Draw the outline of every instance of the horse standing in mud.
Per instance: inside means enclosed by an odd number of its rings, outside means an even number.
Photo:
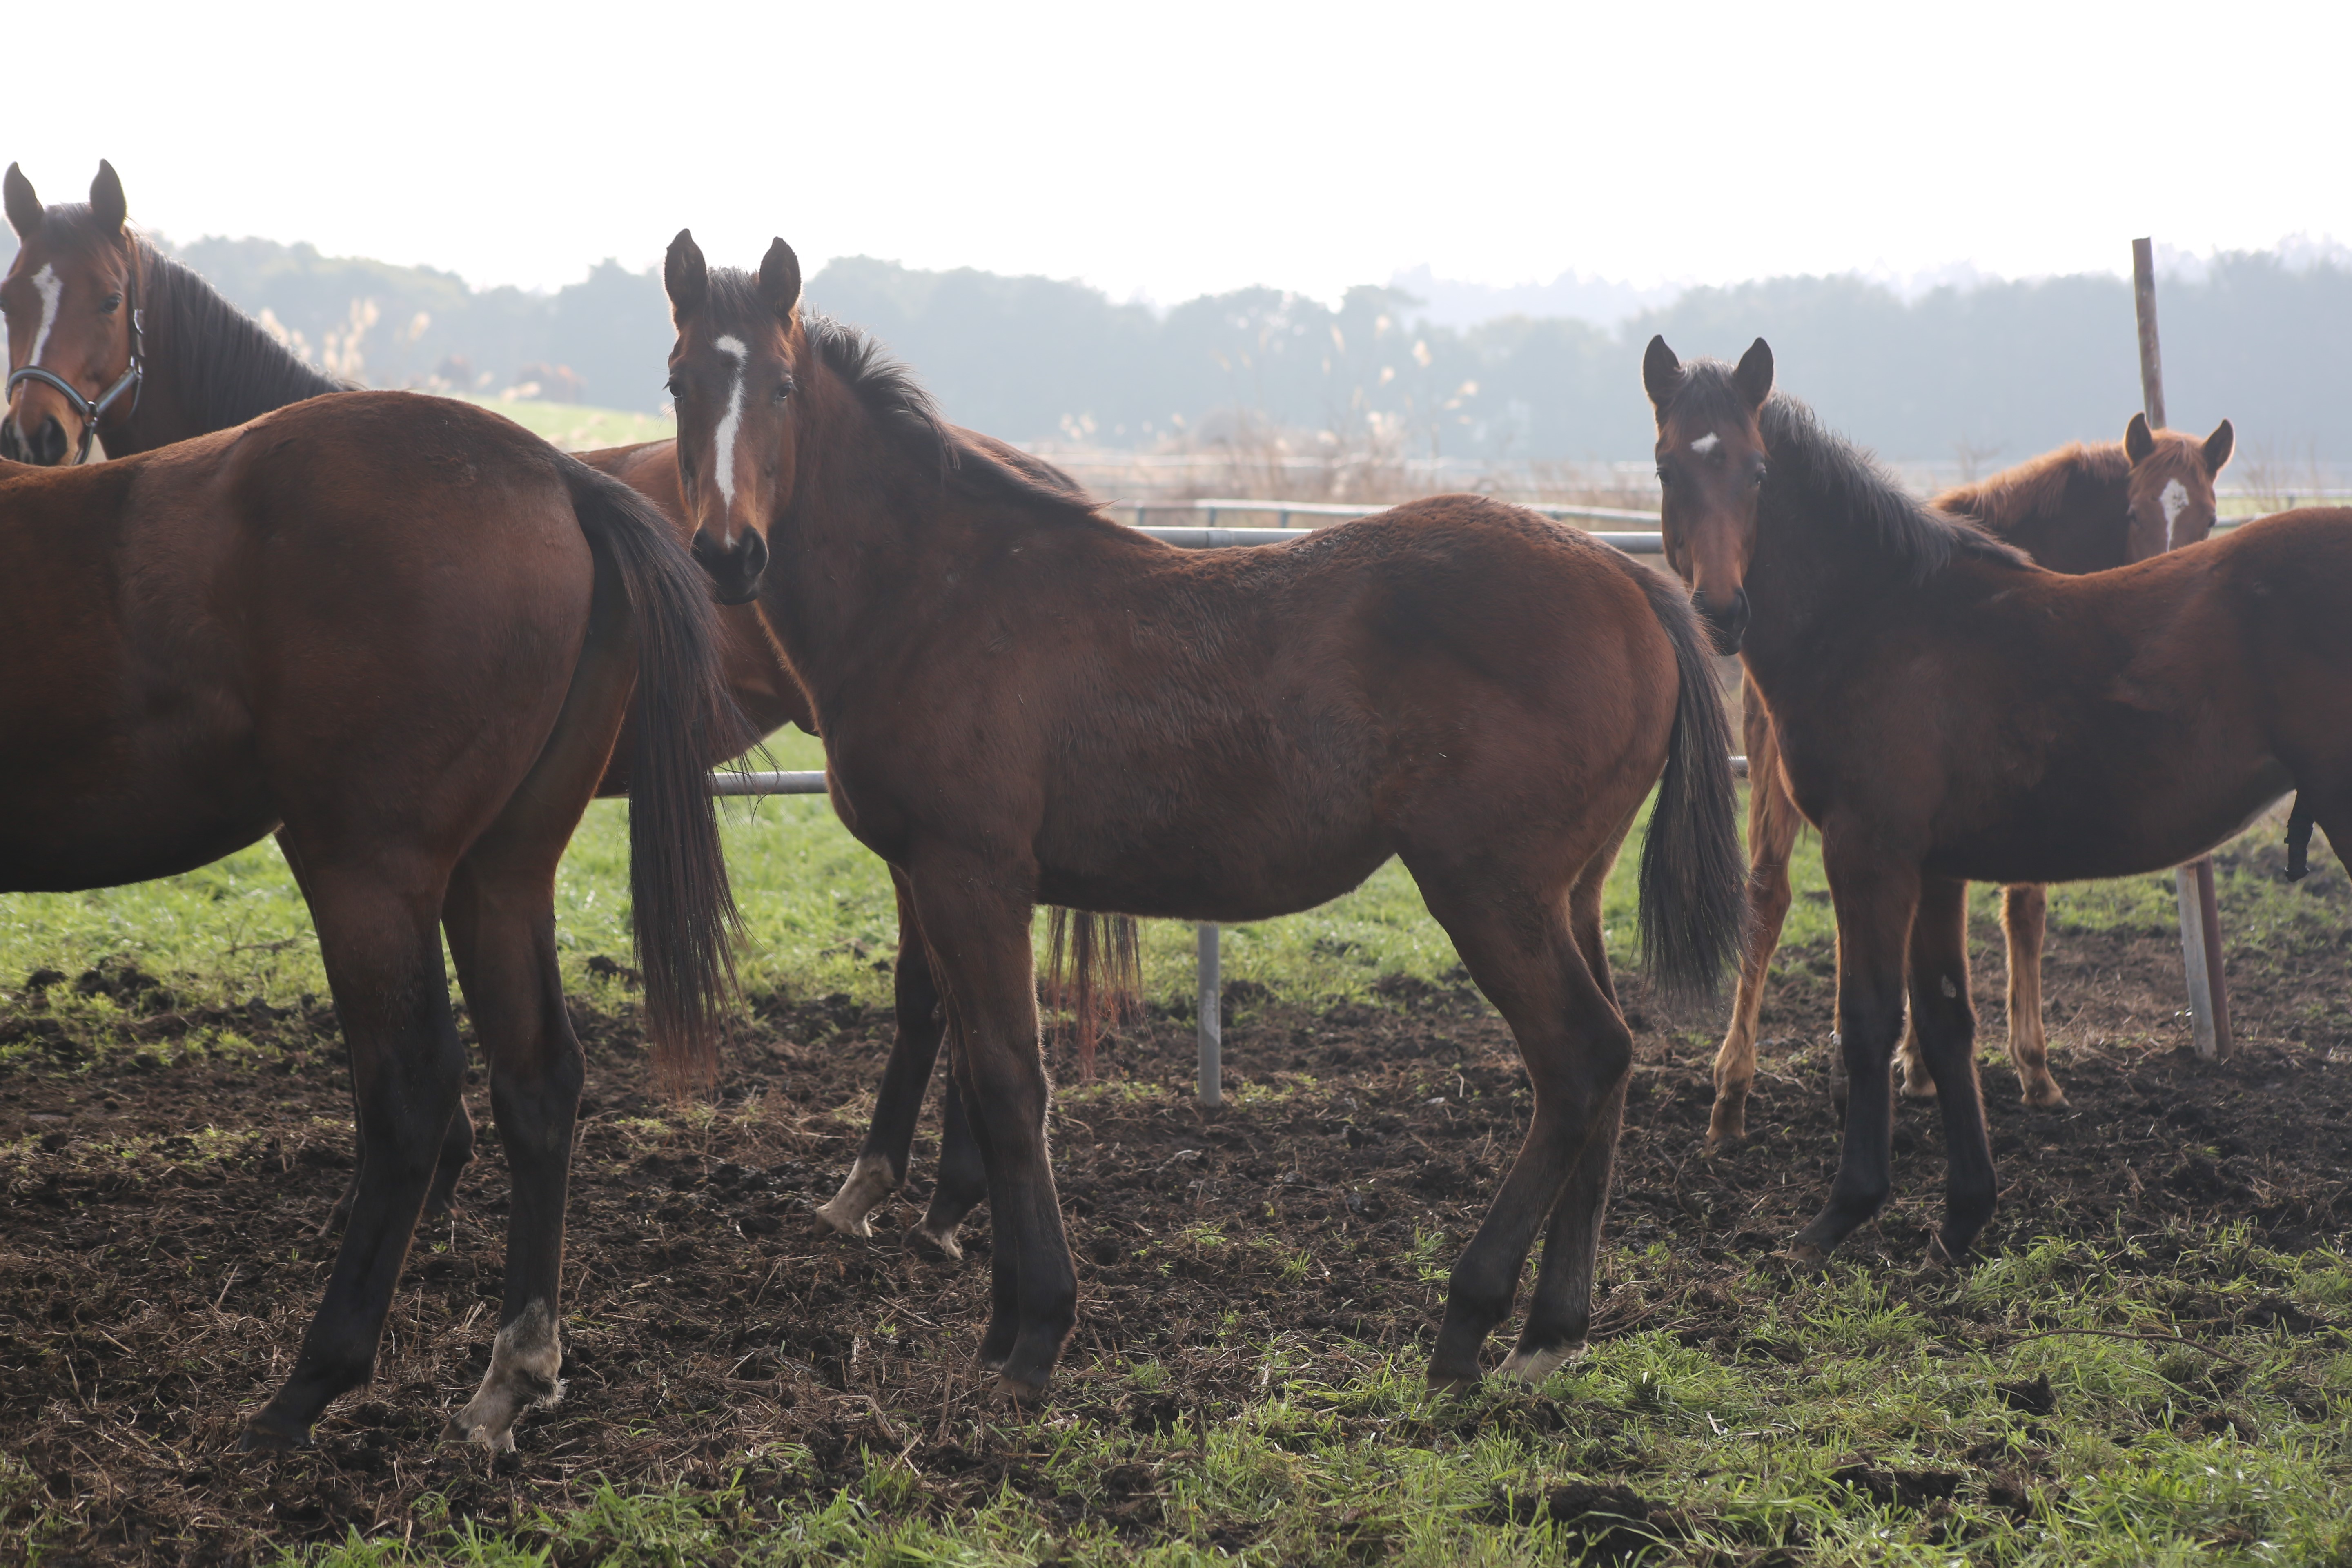
[[[194,274],[131,232],[120,179],[102,162],[88,203],[46,206],[15,164],[5,175],[5,212],[23,246],[10,273],[31,300],[11,337],[9,405],[0,423],[0,452],[46,465],[85,458],[97,433],[112,457],[129,456],[221,430],[295,402],[352,388],[315,371]],[[754,598],[767,543],[758,529],[730,534],[727,545],[696,524],[705,501],[680,470],[673,440],[578,453],[579,459],[624,481],[653,503],[711,574],[720,597],[720,648],[728,692],[754,738],[792,723],[813,734],[815,720]],[[918,944],[902,935],[893,1005],[903,1049],[894,1051],[874,1125],[840,1194],[817,1215],[844,1235],[870,1236],[867,1213],[904,1182],[919,1112],[944,1026],[937,988]],[[1134,922],[1080,915],[1066,923],[1073,975],[1066,990],[1081,1049],[1091,1049],[1097,1014],[1115,1007],[1118,977],[1133,963]],[[942,1168],[919,1233],[950,1257],[961,1257],[954,1229],[982,1194],[982,1180],[952,1087],[944,1088]],[[444,1215],[476,1143],[473,1123],[463,1110],[453,1119],[425,1213]],[[987,437],[960,431],[960,437],[1076,494],[1066,476]],[[635,713],[597,793],[626,793]],[[324,1226],[331,1233],[346,1220],[366,1163],[362,1131],[360,1163]],[[901,933],[914,930],[903,887],[898,889]],[[132,395],[108,400],[108,389],[128,386]]]
[[[2217,516],[2214,482],[2231,453],[2234,431],[2226,419],[2204,441],[2169,430],[2151,431],[2143,415],[2133,415],[2122,443],[2069,446],[1932,499],[1934,509],[1971,520],[2052,570],[2075,574],[2106,570],[2208,537]],[[1781,779],[1770,712],[1751,675],[1743,679],[1743,731],[1751,783],[1749,803],[1750,902],[1754,914],[1732,1016],[1714,1067],[1716,1091],[1706,1144],[1715,1149],[1745,1136],[1745,1106],[1755,1072],[1759,1017],[1770,963],[1791,900],[1788,862],[1803,822]],[[2048,1069],[2040,966],[2047,902],[2042,887],[2025,883],[2004,889],[2003,921],[2008,963],[2007,1046],[2027,1105],[2063,1109],[2066,1098]],[[1913,1033],[1907,1032],[1899,1057],[1905,1094],[1925,1098],[1936,1091]]]
[[[1839,929],[1838,1023],[1850,1091],[1840,1165],[1826,1207],[1794,1239],[1799,1260],[1817,1262],[1882,1205],[1891,1189],[1892,1054],[1908,1012],[1942,1110],[1949,1173],[1938,1253],[1958,1259],[1993,1210],[1997,1190],[1975,1067],[1965,927],[1967,882],[2038,883],[2141,874],[2179,865],[2222,841],[2289,790],[2297,791],[2291,867],[2315,820],[2342,858],[2352,831],[2352,509],[2296,510],[2123,568],[2078,577],[2050,572],[1972,522],[1926,507],[1791,399],[1772,395],[1772,355],[1759,339],[1737,365],[1679,360],[1654,338],[1643,371],[1656,418],[1665,546],[1725,652],[1738,651],[1769,710],[1790,798],[1819,830]]]
[[[503,1306],[489,1369],[450,1429],[505,1448],[520,1411],[556,1394],[565,1186],[583,1060],[562,1001],[551,905],[556,868],[637,698],[631,813],[633,913],[656,1054],[681,1080],[707,1075],[726,994],[732,907],[703,768],[740,734],[719,682],[709,586],[658,515],[630,490],[481,409],[406,394],[354,393],[303,404],[221,434],[119,461],[55,469],[0,465],[0,639],[12,677],[0,686],[0,890],[70,890],[171,876],[276,833],[309,905],[347,1047],[368,1155],[331,1279],[289,1377],[246,1426],[247,1447],[298,1446],[331,1400],[369,1378],[386,1315],[460,1093],[465,1067],[441,958],[445,932],[488,1064],[498,1129],[514,1176]],[[41,302],[12,275],[0,297],[12,321]]]
[[[980,1358],[1015,1398],[1041,1394],[1076,1315],[1076,1286],[1045,1142],[1047,1099],[1029,942],[1034,905],[1225,921],[1263,919],[1322,903],[1398,855],[1518,1041],[1535,1095],[1528,1140],[1454,1274],[1429,1376],[1442,1385],[1476,1379],[1483,1339],[1509,1311],[1528,1247],[1549,1227],[1531,1310],[1506,1371],[1540,1380],[1580,1345],[1632,1052],[1601,947],[1601,893],[1617,849],[1653,784],[1661,789],[1642,860],[1643,954],[1664,984],[1703,988],[1735,951],[1745,912],[1724,718],[1702,632],[1679,588],[1573,530],[1481,497],[1434,498],[1283,545],[1184,552],[1105,519],[1091,503],[945,426],[918,387],[855,331],[800,310],[798,262],[778,239],[755,276],[711,270],[682,233],[665,269],[680,333],[673,357],[681,470],[727,491],[736,528],[766,528],[772,561],[761,599],[815,710],[841,820],[901,875],[947,1003],[952,1071],[984,1163],[993,1234],[992,1309]]]

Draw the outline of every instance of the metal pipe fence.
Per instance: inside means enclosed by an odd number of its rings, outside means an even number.
[[[1211,521],[1204,527],[1139,527],[1141,531],[1184,549],[1223,548],[1285,542],[1317,531],[1311,528],[1217,527],[1214,520],[1223,512],[1272,513],[1286,520],[1292,515],[1318,516],[1336,521],[1372,515],[1386,506],[1360,507],[1340,503],[1283,502],[1240,500],[1141,503],[1120,509],[1139,511],[1205,511]],[[1201,922],[1196,931],[1198,1099],[1205,1108],[1222,1103],[1221,934],[1215,922]],[[713,772],[709,782],[712,795],[722,797],[824,795],[828,789],[824,771]],[[1655,514],[1593,508],[1534,506],[1527,509],[1561,520],[1657,523]],[[1662,554],[1660,534],[1654,531],[1594,531],[1597,540],[1632,554]],[[1736,775],[1747,777],[1747,758],[1732,757]]]

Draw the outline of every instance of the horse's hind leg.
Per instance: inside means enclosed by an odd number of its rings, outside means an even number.
[[[446,1216],[454,1206],[454,1192],[473,1155],[478,1135],[462,1097],[441,1143],[434,1179],[422,1212],[425,1222]],[[321,1237],[339,1233],[344,1228],[356,1198],[366,1157],[365,1125],[355,1118],[355,1158],[353,1173],[319,1233]]]
[[[944,1015],[905,875],[894,868],[892,875],[898,902],[900,941],[895,973],[896,1037],[887,1063],[869,1130],[850,1173],[835,1196],[814,1212],[822,1222],[843,1236],[870,1237],[869,1214],[904,1184],[916,1125],[934,1068],[944,1027]],[[949,1242],[951,1256],[961,1255],[953,1247],[950,1226]]]
[[[313,875],[310,900],[338,1012],[352,1056],[356,1108],[369,1152],[360,1170],[357,1197],[320,1307],[309,1326],[291,1376],[247,1426],[242,1444],[249,1449],[300,1446],[330,1401],[370,1377],[385,1316],[462,1088],[465,1059],[449,1004],[436,922],[440,889],[436,879],[376,874],[378,868],[351,868]]]
[[[942,1128],[940,1152],[931,1197],[918,1231],[950,1259],[961,1259],[963,1253],[955,1235],[962,1220],[987,1194],[987,1171],[961,1093],[951,1073],[943,1084],[941,1097]]]
[[[2069,1101],[2048,1068],[2041,968],[2046,920],[2046,890],[2038,884],[2005,888],[2003,919],[2007,957],[2008,1045],[2026,1104],[2049,1109],[2066,1109]]]
[[[1996,1187],[1973,1053],[1976,1020],[1968,982],[1966,883],[1938,879],[1924,883],[1913,923],[1909,952],[1910,1013],[1927,1066],[1935,1078],[1945,1128],[1948,1164],[1947,1215],[1938,1244],[1945,1258],[1960,1258],[1994,1208]]]
[[[1582,1348],[1589,1331],[1591,1290],[1622,1113],[1624,1085],[1622,1081],[1601,1110],[1567,1184],[1551,1211],[1527,1319],[1515,1350],[1499,1371],[1538,1384]],[[1586,870],[1570,899],[1570,932],[1598,989],[1613,1005],[1614,997],[1603,941],[1600,900],[1616,851],[1614,846]]]
[[[1532,889],[1493,886],[1501,879],[1489,866],[1480,876],[1433,872],[1406,856],[1433,913],[1448,931],[1473,979],[1504,1016],[1518,1042],[1533,1091],[1533,1111],[1527,1137],[1484,1222],[1451,1272],[1444,1315],[1427,1375],[1434,1386],[1475,1382],[1485,1337],[1507,1316],[1532,1241],[1582,1162],[1595,1161],[1603,1194],[1615,1138],[1609,1108],[1620,1102],[1632,1059],[1632,1037],[1571,935],[1557,904]],[[1588,1152],[1594,1138],[1609,1142],[1609,1155]]]
[[[1743,728],[1749,765],[1749,896],[1751,921],[1730,1023],[1713,1067],[1716,1093],[1706,1142],[1710,1150],[1745,1136],[1745,1107],[1754,1075],[1760,1010],[1770,966],[1791,900],[1788,863],[1803,822],[1782,783],[1777,755],[1777,737],[1762,699],[1750,679],[1743,684]]]

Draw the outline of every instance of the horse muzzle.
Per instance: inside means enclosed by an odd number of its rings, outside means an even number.
[[[1703,595],[1694,595],[1694,602],[1709,630],[1717,653],[1727,657],[1739,653],[1749,621],[1750,611],[1748,596],[1743,587],[1735,591],[1728,604],[1717,605]]]
[[[0,419],[0,456],[11,461],[47,467],[65,464],[72,447],[59,420],[52,415],[42,418],[28,436],[13,415]]]
[[[770,553],[765,540],[756,530],[745,529],[731,549],[717,545],[707,531],[697,530],[690,552],[712,580],[715,598],[722,605],[736,605],[756,599]]]

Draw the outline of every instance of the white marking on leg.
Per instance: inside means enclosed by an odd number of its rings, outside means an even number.
[[[53,264],[45,264],[31,279],[42,303],[42,314],[27,363],[28,368],[40,366],[46,344],[58,313],[62,292],[62,281],[56,274]]]
[[[564,1389],[558,1375],[562,1360],[559,1331],[550,1304],[535,1300],[496,1335],[491,1363],[471,1401],[449,1421],[443,1436],[457,1440],[477,1439],[500,1454],[513,1449],[512,1426],[522,1411],[531,1406],[551,1406],[561,1401]]]
[[[741,418],[748,352],[745,342],[731,335],[721,335],[713,345],[737,361],[727,407],[715,433],[714,478],[723,500],[730,508],[735,495],[734,453]]]
[[[1515,1349],[1498,1369],[1499,1375],[1519,1379],[1531,1386],[1539,1386],[1562,1366],[1584,1354],[1586,1348],[1584,1342],[1580,1341],[1572,1344],[1554,1349],[1530,1351]]]
[[[895,1192],[900,1183],[883,1159],[861,1153],[835,1196],[814,1212],[820,1220],[843,1236],[869,1238],[873,1233],[866,1215]]]
[[[1690,449],[1693,453],[1704,456],[1714,451],[1720,444],[1720,437],[1717,433],[1711,432],[1690,443]]]
[[[2158,496],[2166,524],[2166,547],[2168,551],[2173,547],[2175,524],[2179,514],[2188,504],[2189,495],[2183,483],[2178,478],[2168,480]]]

